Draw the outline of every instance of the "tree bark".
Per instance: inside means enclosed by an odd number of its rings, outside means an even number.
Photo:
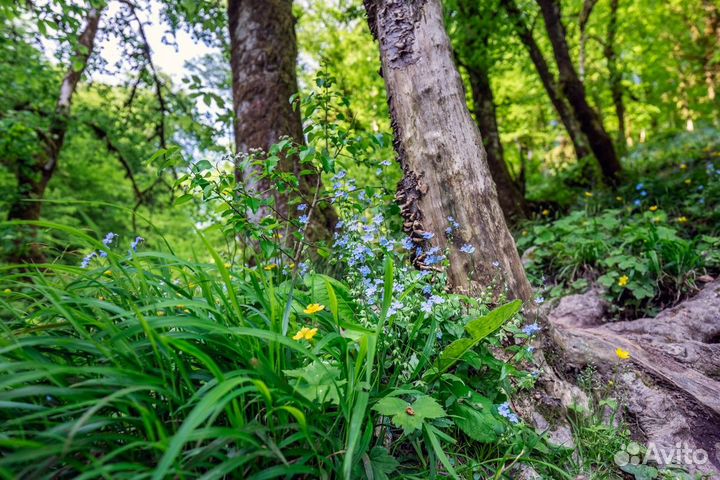
[[[422,250],[414,256],[414,263],[420,268],[430,268],[426,253],[432,245],[448,250],[450,259],[448,278],[451,288],[459,292],[477,295],[501,278],[506,280],[509,296],[530,302],[532,290],[524,272],[514,241],[504,221],[479,131],[468,110],[461,80],[452,58],[450,43],[445,30],[440,0],[364,0],[370,28],[379,42],[383,76],[385,80],[398,160],[405,176],[398,186],[397,198],[405,221],[404,227],[413,242]],[[448,237],[445,233],[450,215],[462,226]],[[473,254],[461,253],[459,248],[467,242],[476,248]]]
[[[295,19],[292,12],[292,0],[228,0],[229,32],[230,38],[235,144],[237,153],[246,154],[257,149],[268,150],[283,137],[289,137],[299,144],[304,143],[303,129],[300,111],[292,107],[289,100],[298,90],[296,73],[297,51],[295,28]],[[282,170],[296,173],[300,181],[300,191],[311,196],[320,180],[314,175],[299,176],[300,164],[295,158],[283,158],[280,166]],[[318,232],[318,237],[330,235],[336,219],[332,209],[328,207],[315,212],[311,231]],[[237,171],[238,180],[247,182],[250,188],[259,191],[270,191],[273,185],[253,183],[251,173]],[[276,194],[276,208],[287,217],[287,198]]]
[[[17,196],[9,208],[8,220],[22,220],[35,221],[40,219],[42,207],[42,199],[48,184],[57,168],[59,157],[63,147],[69,122],[73,97],[89,59],[93,51],[102,9],[91,8],[87,14],[85,27],[78,39],[77,46],[61,86],[54,113],[51,117],[48,131],[39,133],[42,146],[42,153],[31,159],[18,165],[16,174],[18,185]],[[12,256],[14,261],[43,261],[43,256],[39,246],[35,243],[36,229],[31,227],[30,231],[31,241],[24,239],[19,241],[30,245],[29,251],[22,251],[20,243],[16,252]]]
[[[527,217],[527,206],[521,190],[511,176],[504,158],[504,153],[498,129],[494,98],[487,69],[481,66],[476,68],[466,67],[469,76],[475,115],[486,152],[488,165],[494,182],[496,186],[499,202],[507,221],[510,222]]]
[[[620,149],[624,150],[626,142],[625,121],[625,109],[623,95],[622,76],[617,67],[617,58],[614,47],[617,31],[617,13],[619,5],[619,0],[611,0],[610,7],[610,16],[608,25],[606,42],[604,48],[604,53],[606,58],[609,75],[611,94],[615,108],[616,115],[618,123],[618,135],[617,142]]]
[[[560,83],[565,94],[575,113],[577,119],[602,170],[605,180],[612,185],[616,185],[621,170],[621,166],[610,138],[603,126],[598,114],[590,105],[587,100],[584,87],[576,73],[569,52],[566,37],[565,29],[561,21],[561,14],[559,0],[536,0],[541,9],[558,68]]]
[[[521,41],[527,50],[536,69],[543,85],[553,105],[573,144],[576,156],[579,159],[586,157],[591,153],[588,147],[586,138],[581,129],[562,93],[541,51],[534,38],[531,30],[525,23],[521,12],[514,0],[500,0],[512,21],[515,29]]]

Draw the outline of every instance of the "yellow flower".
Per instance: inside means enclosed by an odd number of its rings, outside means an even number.
[[[160,310],[162,311],[157,311],[157,315],[163,317],[161,316],[165,316],[165,311],[164,311]]]
[[[649,209],[652,213],[653,212],[657,211],[658,207],[657,205],[652,205],[654,206],[649,207]]]
[[[3,293],[6,295],[10,295],[12,292],[12,290],[8,288],[4,290],[3,289]]]
[[[225,264],[224,262],[224,268],[226,269],[230,269],[232,265],[230,263],[226,262]]]
[[[677,219],[678,223],[679,223],[683,224],[688,222],[688,220],[686,216],[682,216]]]
[[[325,306],[320,304],[309,304],[304,311],[304,313],[311,315],[315,313],[319,312],[325,309]]]
[[[690,179],[686,179],[684,182],[685,184],[690,185],[692,182],[692,180]]]
[[[617,201],[621,202],[623,201],[623,197],[619,196],[617,196],[616,199]]]
[[[291,262],[288,266],[290,269],[294,269],[295,267],[295,263]]]
[[[108,270],[104,272],[104,275],[108,276],[112,276],[112,271],[110,270]]]
[[[523,236],[527,236],[529,232],[527,230],[523,230],[522,233]]]
[[[281,239],[283,238],[283,234],[279,232],[278,233],[277,232],[275,236],[277,239]]]
[[[183,312],[187,314],[189,314],[192,312],[188,309],[184,309]]]
[[[652,219],[653,223],[660,223],[662,221],[662,217],[660,216],[656,216]]]
[[[624,275],[619,278],[618,283],[619,286],[624,287],[629,283],[629,277],[626,275]]]
[[[621,348],[617,348],[615,352],[617,357],[622,360],[628,360],[631,356],[630,352],[626,351]]]
[[[548,216],[550,215],[550,211],[547,209],[546,209],[542,211],[542,215],[547,217]]]
[[[585,197],[588,197],[589,198],[593,196],[593,194],[594,193],[588,191],[584,192]]]
[[[311,340],[317,334],[318,330],[316,327],[311,329],[306,327],[302,327],[292,338],[297,341],[306,340]]]
[[[688,168],[686,164],[684,163],[680,165],[680,169],[682,170],[686,170]]]
[[[275,264],[269,264],[264,267],[264,270],[269,271],[273,270],[273,269],[277,268],[277,265]]]

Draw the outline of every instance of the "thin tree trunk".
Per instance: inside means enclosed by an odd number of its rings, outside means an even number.
[[[550,70],[546,61],[529,28],[525,23],[522,14],[514,0],[500,0],[512,21],[515,29],[521,41],[527,50],[536,69],[543,85],[552,103],[572,141],[577,159],[585,158],[591,153],[588,147],[586,139],[570,107],[564,98],[557,83]]]
[[[587,30],[587,26],[591,14],[598,0],[584,0],[583,4],[583,8],[580,14],[579,21],[580,38],[579,51],[578,72],[580,80],[584,82],[585,72],[586,58]]]
[[[292,107],[288,99],[298,91],[296,72],[297,52],[295,21],[292,11],[292,0],[229,0],[228,7],[231,60],[235,142],[237,152],[244,155],[258,148],[266,151],[283,137],[289,137],[299,143],[304,143],[303,130],[300,111]],[[336,220],[333,210],[328,207],[315,212],[310,231],[316,238],[328,236]],[[296,158],[284,158],[281,163],[281,170],[298,173],[301,192],[311,196],[320,180],[314,175],[299,176],[300,165]],[[276,195],[276,208],[285,216],[289,215],[286,196]],[[270,191],[273,186],[269,184],[252,184],[248,187],[260,191]],[[237,171],[239,181],[252,182],[252,175]]]
[[[610,138],[603,126],[598,114],[588,103],[583,85],[574,69],[567,43],[565,29],[561,21],[561,16],[559,0],[536,0],[541,9],[558,68],[560,83],[567,99],[573,108],[576,117],[600,166],[606,181],[612,185],[616,184],[621,170],[621,166]]]
[[[625,118],[625,109],[623,95],[622,76],[617,67],[617,58],[614,47],[617,31],[617,13],[619,4],[619,0],[611,0],[610,9],[610,15],[607,32],[607,37],[604,49],[610,80],[611,93],[616,113],[618,124],[618,137],[617,142],[620,148],[624,150],[626,143]]]
[[[42,153],[26,162],[19,164],[17,170],[18,194],[9,208],[8,220],[24,220],[35,221],[40,219],[42,208],[42,199],[48,184],[56,170],[65,139],[69,122],[73,97],[89,59],[93,51],[102,9],[91,8],[88,12],[84,29],[78,38],[77,46],[61,86],[54,113],[51,117],[48,130],[41,133]],[[33,241],[29,242],[25,238],[20,241],[30,245],[29,251],[23,251],[18,244],[17,252],[12,255],[14,261],[44,261],[39,245],[34,242],[37,229],[31,228],[29,233]]]
[[[417,246],[426,250],[432,245],[448,249],[450,260],[448,277],[451,286],[455,291],[478,294],[501,277],[508,283],[509,296],[529,301],[532,297],[532,290],[526,277],[514,242],[504,221],[479,131],[468,110],[460,77],[453,61],[449,40],[445,31],[440,0],[365,0],[370,28],[379,42],[383,76],[386,83],[397,156],[404,173],[397,195],[405,222],[405,229]],[[450,237],[444,235],[450,215],[462,226]],[[414,257],[416,266],[429,269],[425,252]],[[476,248],[473,254],[460,253],[459,248],[467,242]]]
[[[497,122],[496,111],[493,94],[487,70],[482,67],[475,68],[467,67],[473,99],[475,117],[477,121],[487,156],[487,162],[493,179],[496,186],[499,202],[507,221],[510,222],[527,216],[527,206],[521,191],[513,180],[504,159],[503,147],[501,143]]]

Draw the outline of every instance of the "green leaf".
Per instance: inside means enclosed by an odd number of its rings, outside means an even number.
[[[400,464],[394,457],[390,455],[386,449],[382,447],[374,447],[370,452],[369,459],[370,457],[370,464],[374,480],[389,480],[389,475],[396,471]]]
[[[323,364],[320,360],[316,360],[307,366],[302,368],[285,370],[283,371],[287,377],[298,379],[294,386],[298,393],[310,401],[322,403],[329,402],[335,404],[339,404],[339,396],[337,387],[344,384],[345,380],[338,380],[341,371],[337,368]]]
[[[483,316],[467,323],[465,329],[472,338],[462,338],[453,342],[447,347],[441,353],[434,367],[430,372],[433,375],[438,375],[444,373],[465,355],[465,354],[482,340],[499,328],[516,314],[522,306],[522,302],[518,299],[494,310]]]
[[[454,420],[457,426],[467,435],[474,440],[483,443],[495,443],[504,430],[504,425],[493,416],[489,408],[487,410],[474,408],[466,404],[456,404],[450,413],[455,416]]]
[[[417,399],[412,405],[405,401],[396,397],[385,397],[379,401],[373,406],[373,410],[377,411],[382,415],[391,416],[393,424],[403,429],[406,434],[414,431],[422,427],[425,419],[432,419],[446,417],[446,412],[432,397],[421,395]]]
[[[402,399],[395,397],[384,397],[377,402],[373,407],[373,410],[377,411],[381,415],[388,416],[392,416],[397,414],[405,410],[410,404]]]

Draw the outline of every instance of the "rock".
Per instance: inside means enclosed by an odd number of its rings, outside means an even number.
[[[697,296],[660,313],[657,317],[603,324],[604,304],[600,290],[593,289],[582,295],[572,295],[564,298],[548,317],[550,335],[545,354],[551,353],[556,360],[550,362],[558,378],[571,378],[588,366],[593,365],[606,380],[615,379],[626,400],[626,421],[633,428],[635,436],[648,446],[653,445],[661,451],[675,451],[680,444],[694,451],[704,450],[709,460],[703,464],[691,463],[684,465],[692,473],[720,475],[720,433],[720,281],[708,282]],[[630,360],[623,362],[616,357],[615,349],[619,347],[631,353]]]

